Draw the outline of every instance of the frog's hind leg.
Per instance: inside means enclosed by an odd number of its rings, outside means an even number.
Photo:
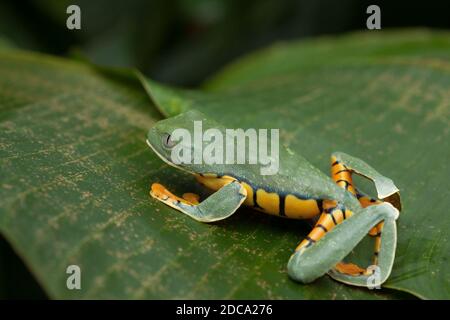
[[[288,264],[288,273],[294,279],[306,283],[311,282],[328,272],[334,278],[345,283],[358,286],[381,285],[387,278],[391,271],[395,254],[396,236],[396,228],[395,221],[398,216],[398,210],[388,203],[382,203],[352,212],[338,203],[334,206],[330,203],[330,208],[325,209],[315,227],[304,241],[297,247],[295,252],[291,257]],[[369,269],[364,269],[352,264],[339,264],[366,235],[368,231],[382,221],[384,222],[384,227],[379,258],[379,274],[374,283],[370,283],[369,278],[372,274]]]
[[[333,180],[339,185],[355,195],[363,208],[383,203],[383,201],[373,198],[360,192],[355,186],[352,179],[352,174],[356,173],[374,181],[380,198],[385,198],[385,200],[392,203],[397,209],[401,209],[400,199],[398,195],[398,190],[390,179],[385,178],[374,169],[360,159],[355,158],[343,153],[334,153],[331,158],[331,175]],[[340,278],[348,278],[348,276],[356,276],[370,272],[366,269],[361,268],[351,263],[347,263],[339,262],[331,272],[331,276],[340,280],[349,280]],[[379,265],[379,255],[382,248],[381,240],[384,224],[383,220],[372,228],[368,234],[375,238],[374,243],[373,266]],[[384,250],[396,250],[391,247]],[[395,229],[395,221],[393,226]]]
[[[333,180],[334,180],[336,184],[350,192],[354,195],[356,196],[357,195],[357,191],[353,184],[352,175],[352,171],[348,168],[346,167],[344,163],[338,161],[334,155],[331,158],[331,176]]]
[[[368,179],[374,182],[378,195],[378,199],[392,204],[396,208],[401,212],[401,202],[398,188],[395,185],[392,180],[382,175],[373,168],[363,161],[359,159],[341,152],[334,152],[331,158],[331,175],[333,180],[340,186],[344,188],[356,196],[364,208],[371,203],[376,204],[376,200],[362,194],[354,187],[352,179],[352,174],[355,173]]]
[[[361,207],[352,208],[352,212],[341,204],[330,200],[323,201],[323,212],[313,229],[304,241],[302,241],[290,259],[288,265],[288,272],[291,277],[302,282],[310,282],[328,272],[334,279],[349,284],[359,286],[379,285],[385,281],[390,274],[395,256],[396,240],[396,220],[401,207],[397,189],[391,180],[384,177],[364,162],[342,153],[334,153],[332,159],[332,177],[336,183],[347,190],[359,200]],[[378,269],[362,268],[354,264],[341,262],[365,236],[369,232],[376,237],[374,262],[376,262]],[[352,180],[352,172],[365,176],[375,182],[379,198],[387,200],[388,202],[376,200],[359,193]],[[370,278],[374,271],[379,273],[371,283]]]
[[[232,215],[240,206],[245,199],[247,195],[245,188],[238,181],[232,181],[221,188],[206,199],[200,203],[197,195],[190,193],[185,193],[182,198],[179,197],[173,194],[162,185],[158,183],[153,183],[151,187],[150,194],[152,197],[160,201],[173,208],[186,214],[197,221],[206,222],[212,222],[224,219]]]
[[[344,156],[340,153],[332,154],[331,161],[331,176],[335,183],[355,195],[363,208],[373,205],[381,204],[383,201],[371,197],[360,192],[354,185],[352,175],[355,172],[350,165],[354,158],[344,154]],[[373,237],[375,237],[373,260],[373,264],[376,265],[378,261],[378,256],[381,246],[381,235],[383,227],[383,222],[380,222],[379,224],[371,229],[368,234]],[[361,271],[360,268],[356,268],[351,264],[340,263],[335,267],[344,273],[348,273],[355,274],[354,270],[358,270]],[[346,159],[350,159],[350,161],[346,161]]]
[[[353,212],[344,208],[342,205],[338,205],[336,201],[323,201],[322,205],[323,211],[312,230],[304,240],[297,246],[296,251],[297,251],[310,246],[319,241],[325,234],[333,229],[337,225],[346,219],[352,216]]]
[[[352,177],[354,171],[343,162],[337,160],[336,156],[333,155],[331,158],[331,175],[332,179],[336,182],[336,184],[350,192],[357,198],[363,208],[367,207],[371,205],[379,204],[383,202],[364,194],[357,189],[354,185]]]

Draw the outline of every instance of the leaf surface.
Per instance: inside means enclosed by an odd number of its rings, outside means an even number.
[[[329,172],[329,158],[332,152],[341,151],[364,160],[382,174],[392,179],[399,188],[402,196],[403,208],[398,225],[399,238],[395,266],[386,287],[405,291],[423,298],[450,298],[450,272],[447,267],[450,249],[448,234],[450,219],[447,213],[450,203],[448,187],[450,148],[450,38],[449,33],[435,33],[419,30],[410,32],[372,33],[353,34],[338,38],[324,38],[305,42],[280,44],[248,56],[229,66],[207,83],[204,91],[188,91],[169,88],[141,78],[147,90],[161,111],[168,117],[188,109],[196,109],[232,128],[279,128],[281,142],[299,152],[324,172]],[[356,180],[365,190],[369,187],[364,181]]]

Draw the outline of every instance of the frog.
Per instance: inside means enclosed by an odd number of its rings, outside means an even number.
[[[274,174],[264,176],[255,164],[220,163],[208,161],[187,162],[177,161],[173,151],[176,146],[185,148],[194,154],[204,145],[189,143],[172,135],[177,129],[182,128],[193,135],[193,124],[200,120],[204,128],[212,128],[226,136],[227,129],[224,125],[196,110],[190,110],[157,122],[148,130],[146,142],[153,152],[168,165],[192,175],[198,183],[212,192],[202,200],[197,194],[190,192],[178,196],[169,191],[160,180],[151,184],[149,193],[152,198],[202,223],[211,223],[226,219],[232,215],[243,205],[263,213],[287,219],[303,219],[311,222],[312,229],[306,237],[300,241],[293,251],[287,262],[287,274],[295,281],[305,284],[310,283],[327,274],[332,278],[348,285],[370,288],[381,286],[390,276],[394,262],[397,240],[397,229],[396,224],[401,208],[400,194],[399,190],[391,179],[384,176],[362,160],[342,152],[333,152],[331,156],[331,176],[327,175],[310,163],[304,156],[284,145],[279,146],[279,170]],[[344,260],[366,236],[373,238],[372,264],[366,267]],[[354,173],[374,183],[377,195],[373,197],[362,192],[354,185],[353,178]]]

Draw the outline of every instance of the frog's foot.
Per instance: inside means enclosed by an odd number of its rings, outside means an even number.
[[[153,183],[151,187],[150,195],[155,198],[171,206],[174,204],[177,204],[177,202],[182,202],[193,205],[198,205],[200,198],[198,194],[192,193],[184,193],[181,199],[169,191],[162,185],[157,183]]]
[[[203,222],[211,222],[224,219],[232,215],[242,203],[245,199],[247,195],[245,188],[237,181],[232,181],[214,193],[202,202],[199,202],[199,196],[192,193],[185,193],[182,198],[178,197],[170,192],[162,185],[154,182],[151,187],[150,194],[152,197],[162,202],[171,207],[188,215],[195,220]]]
[[[162,202],[172,207],[178,208],[175,206],[182,202],[183,203],[187,205],[193,205],[197,204],[189,200],[195,200],[195,197],[189,196],[186,199],[184,196],[187,195],[192,195],[190,194],[184,194],[183,198],[177,197],[177,196],[173,194],[162,185],[158,183],[153,183],[151,187],[150,194],[153,198],[157,199]],[[198,197],[196,200],[198,204]]]
[[[288,264],[288,273],[294,279],[304,283],[308,283],[327,273],[336,280],[352,285],[369,287],[381,285],[388,277],[391,271],[395,255],[396,239],[396,226],[395,221],[398,217],[398,210],[388,203],[382,203],[378,205],[373,205],[354,213],[338,205],[333,208],[325,208],[315,227],[304,241],[296,248],[296,252],[291,257]],[[380,240],[380,249],[378,257],[377,266],[371,266],[367,268],[362,268],[354,264],[341,262],[365,236],[370,229],[383,222],[383,233]]]

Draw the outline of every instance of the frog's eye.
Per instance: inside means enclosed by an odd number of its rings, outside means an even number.
[[[165,148],[169,148],[169,149],[173,147],[176,143],[172,140],[171,139],[171,135],[167,133],[164,133],[162,136],[162,143]]]

